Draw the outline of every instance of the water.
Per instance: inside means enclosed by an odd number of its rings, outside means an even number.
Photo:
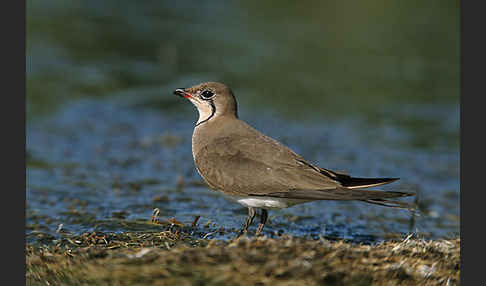
[[[399,181],[382,189],[418,192],[421,215],[413,221],[409,212],[354,202],[313,202],[270,213],[266,234],[285,233],[299,236],[341,238],[359,241],[374,241],[415,231],[426,239],[459,235],[459,36],[457,3],[373,1],[355,8],[344,3],[331,5],[314,1],[312,10],[284,2],[274,8],[252,0],[237,4],[223,2],[210,4],[113,1],[72,4],[56,1],[28,2],[27,21],[27,171],[26,234],[31,241],[39,231],[56,236],[59,225],[71,234],[87,231],[149,231],[158,227],[146,224],[154,208],[159,208],[161,218],[173,217],[189,225],[199,214],[201,227],[210,221],[209,230],[221,228],[237,230],[246,218],[246,209],[201,185],[193,164],[190,139],[197,116],[194,106],[171,94],[174,88],[189,86],[208,80],[230,84],[238,99],[240,117],[266,134],[279,140],[315,164],[359,176],[401,177]]]

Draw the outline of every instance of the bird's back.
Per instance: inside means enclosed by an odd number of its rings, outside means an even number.
[[[262,195],[277,192],[296,190],[317,190],[334,189],[341,184],[324,175],[300,156],[279,142],[261,133],[241,120],[236,119],[215,121],[210,124],[196,128],[193,137],[193,155],[199,173],[212,188],[236,194],[249,194]]]

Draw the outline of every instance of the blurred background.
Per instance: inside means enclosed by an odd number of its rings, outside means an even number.
[[[174,217],[186,223],[198,215],[209,228],[239,228],[246,215],[245,208],[231,203],[202,185],[192,162],[190,135],[198,114],[193,106],[171,93],[175,88],[192,86],[204,81],[220,81],[230,86],[238,99],[240,117],[264,133],[283,142],[312,162],[326,168],[344,171],[356,176],[391,176],[402,178],[385,189],[419,192],[420,217],[413,217],[408,212],[349,202],[316,202],[270,213],[267,234],[319,235],[373,241],[414,231],[425,237],[457,236],[459,232],[459,1],[307,1],[305,5],[291,1],[264,4],[260,1],[92,1],[71,2],[46,0],[27,2],[27,203],[27,237],[32,240],[57,235],[60,223],[66,232],[147,230],[146,222],[155,207],[160,208],[162,217]]]

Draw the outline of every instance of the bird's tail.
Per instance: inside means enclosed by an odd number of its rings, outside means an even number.
[[[354,189],[342,187],[330,190],[294,190],[287,192],[277,192],[265,194],[265,196],[277,197],[293,199],[312,200],[356,200],[379,205],[390,207],[414,210],[415,208],[414,204],[410,203],[392,200],[394,199],[403,197],[414,196],[414,193],[402,192],[386,191],[374,190]]]
[[[363,199],[359,200],[367,203],[379,205],[389,207],[402,209],[406,209],[412,211],[416,210],[416,206],[414,203],[410,203],[401,201],[393,200],[395,198],[407,197],[417,195],[414,193],[402,192],[388,191],[366,190],[357,189],[353,189],[353,191],[360,191],[368,197]]]
[[[417,206],[413,203],[404,202],[400,201],[384,199],[378,199],[372,199],[362,200],[362,201],[367,203],[379,205],[389,207],[402,209],[406,209],[410,211],[415,211],[417,210]]]

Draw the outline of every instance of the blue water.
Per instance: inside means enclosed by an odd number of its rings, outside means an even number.
[[[289,234],[312,237],[344,238],[359,241],[377,241],[414,232],[425,239],[459,235],[459,193],[459,9],[456,1],[427,2],[419,1],[399,2],[379,0],[352,4],[311,1],[305,7],[289,1],[276,6],[254,1],[201,3],[197,1],[182,2],[84,1],[80,3],[47,0],[27,3],[27,145],[26,236],[33,241],[40,232],[58,237],[59,224],[66,233],[77,234],[87,231],[155,231],[157,227],[147,223],[154,208],[160,208],[160,218],[174,217],[189,226],[197,215],[201,232],[210,232],[224,227],[230,234],[212,236],[225,239],[246,220],[246,209],[204,186],[194,167],[191,151],[192,128],[197,118],[195,108],[171,93],[175,88],[191,86],[204,81],[222,81],[232,88],[238,99],[240,117],[264,133],[284,143],[313,163],[328,169],[345,171],[354,176],[401,177],[399,181],[382,188],[388,190],[417,192],[421,215],[413,218],[409,212],[356,202],[313,202],[278,211],[271,211],[265,235]]]

